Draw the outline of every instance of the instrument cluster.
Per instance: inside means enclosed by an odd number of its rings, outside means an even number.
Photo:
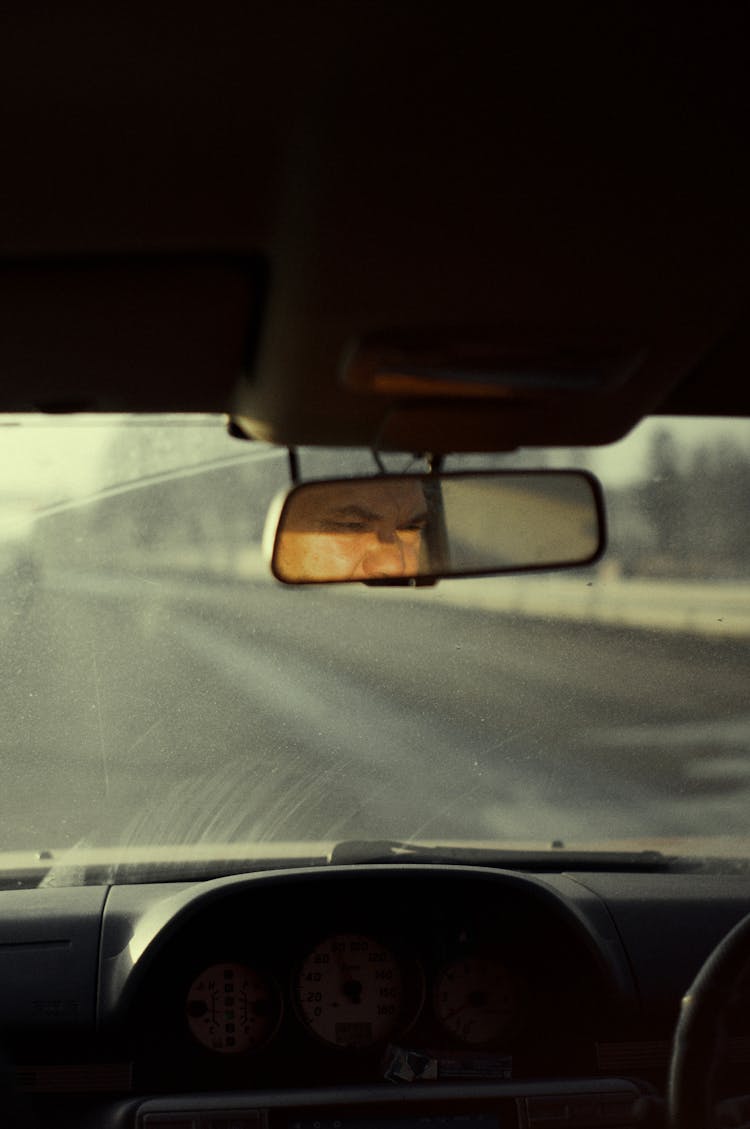
[[[335,932],[321,938],[295,965],[284,993],[272,974],[248,963],[218,962],[201,969],[188,988],[185,999],[185,1023],[195,1041],[216,1054],[240,1054],[259,1049],[271,1041],[282,1023],[287,999],[291,1004],[293,1018],[309,1035],[327,1046],[356,1051],[383,1045],[413,1025],[425,1010],[429,1010],[442,1039],[468,1046],[493,1045],[512,1026],[516,1014],[519,985],[499,953],[466,946],[461,947],[428,978],[419,959],[398,950],[378,936],[356,932]]]
[[[595,956],[549,896],[544,904],[531,882],[509,887],[456,874],[366,875],[353,872],[334,881],[331,874],[310,874],[276,885],[270,880],[243,885],[202,903],[191,917],[172,922],[157,940],[152,960],[132,993],[141,1016],[127,1027],[139,1032],[133,1060],[153,1066],[146,1082],[178,1085],[187,1075],[204,1085],[313,1084],[387,1077],[383,1063],[401,1055],[472,1069],[513,1057],[515,1071],[528,1053],[538,1056],[545,1045],[568,1050],[585,1040],[593,1047],[593,1023],[607,989]]]

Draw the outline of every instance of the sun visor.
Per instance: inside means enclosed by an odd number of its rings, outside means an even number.
[[[496,325],[486,329],[383,330],[356,337],[323,367],[312,337],[305,359],[305,383],[300,382],[293,397],[273,395],[285,383],[248,386],[236,409],[236,422],[247,435],[289,445],[360,445],[382,450],[450,452],[510,450],[520,446],[590,446],[611,443],[626,435],[644,416],[660,409],[679,382],[697,365],[727,329],[722,317],[678,325],[668,323],[627,331],[603,325],[573,328]]]
[[[505,331],[476,329],[462,331],[376,334],[364,337],[355,344],[342,366],[341,383],[355,392],[406,399],[464,399],[507,400],[520,397],[526,399],[549,395],[550,391],[585,392],[589,394],[619,387],[633,376],[644,360],[644,350],[633,343],[606,350],[605,346],[586,350],[564,341],[545,344],[543,338],[519,340],[518,330],[508,327]]]

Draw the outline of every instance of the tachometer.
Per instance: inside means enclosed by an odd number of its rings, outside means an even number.
[[[224,963],[209,966],[191,983],[186,1000],[185,1011],[188,1027],[194,1037],[204,1046],[216,1052],[225,1054],[242,1053],[260,1047],[270,1039],[280,1020],[280,1007],[278,993],[270,980],[255,969],[239,963]]]
[[[398,957],[382,943],[366,935],[342,933],[329,936],[318,944],[303,961],[294,984],[294,994],[300,1016],[307,1028],[327,1043],[348,1048],[365,1048],[388,1039],[404,1019],[406,997],[403,969]]]
[[[515,1008],[515,992],[513,980],[505,966],[488,956],[472,954],[453,961],[439,974],[434,987],[434,1005],[436,1016],[445,1029],[464,1043],[471,1044],[489,1043],[505,1031],[513,1019]]]

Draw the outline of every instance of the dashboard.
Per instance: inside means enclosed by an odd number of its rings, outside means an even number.
[[[3,1048],[17,1103],[29,1112],[29,1124],[125,1126],[184,1129],[216,1124],[271,1129],[429,1129],[435,1117],[437,1129],[491,1129],[526,1124],[570,1124],[627,1124],[637,1096],[661,1092],[680,996],[718,939],[750,909],[750,888],[745,877],[623,874],[527,874],[463,866],[391,865],[300,868],[192,883],[6,891],[0,894],[0,997]],[[748,1074],[750,1033],[740,1025],[733,1042],[735,1081]]]

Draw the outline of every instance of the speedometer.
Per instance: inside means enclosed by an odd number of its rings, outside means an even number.
[[[297,1007],[302,1021],[311,1032],[327,1043],[346,1048],[365,1048],[388,1039],[401,1024],[404,1017],[406,996],[403,968],[397,956],[385,945],[369,936],[352,933],[340,933],[328,937],[317,945],[302,962],[293,987]]]

